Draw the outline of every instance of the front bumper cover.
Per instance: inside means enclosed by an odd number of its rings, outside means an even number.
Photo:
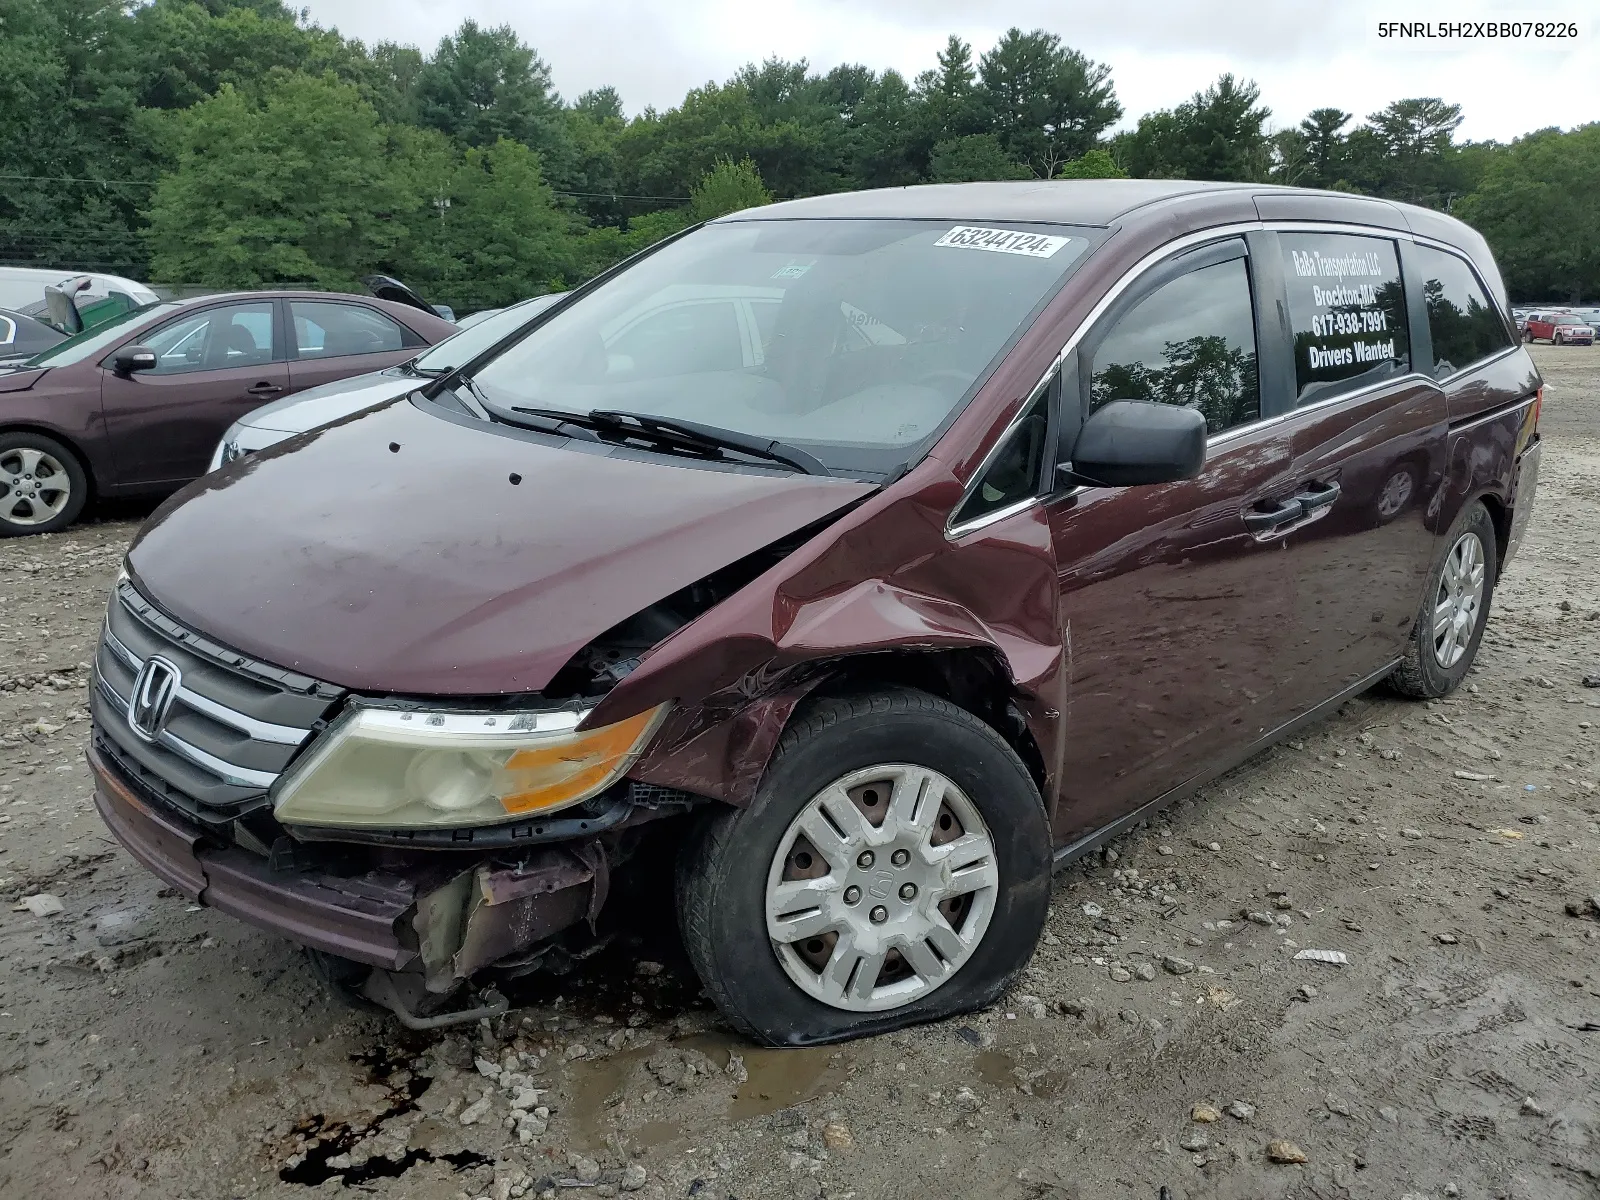
[[[144,796],[92,745],[86,754],[96,782],[95,804],[108,828],[137,861],[191,899],[312,948],[390,971],[423,973],[429,991],[444,992],[479,969],[526,956],[532,949],[583,919],[593,923],[608,892],[610,861],[596,839],[571,845],[529,847],[516,863],[505,865],[467,853],[443,851],[412,856],[409,865],[384,866],[355,876],[316,870],[274,870],[267,858],[235,846],[221,846],[199,825]]]
[[[136,860],[189,898],[316,949],[390,970],[404,970],[419,960],[418,950],[399,935],[398,922],[414,905],[416,885],[406,878],[373,873],[354,879],[311,873],[272,872],[264,858],[243,849],[210,845],[204,830],[173,812],[161,810],[143,798],[91,746],[87,757],[96,782],[95,803],[105,824]]]

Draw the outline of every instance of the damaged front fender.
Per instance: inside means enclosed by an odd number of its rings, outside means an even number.
[[[1008,702],[1020,712],[1041,764],[1047,805],[1052,805],[1064,702],[1064,652],[1058,619],[1059,589],[1050,532],[1041,508],[1026,509],[962,539],[946,537],[945,518],[961,488],[944,464],[930,457],[903,482],[922,485],[876,496],[830,526],[739,591],[650,650],[590,715],[590,724],[610,723],[668,699],[676,706],[651,748],[630,773],[631,777],[739,804],[748,804],[793,710],[806,696],[842,672],[870,680],[881,665],[885,682],[898,681],[893,662],[924,653],[976,652],[999,665]]]

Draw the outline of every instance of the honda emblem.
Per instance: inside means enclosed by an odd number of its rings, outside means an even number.
[[[173,701],[181,686],[181,671],[175,663],[158,656],[152,656],[143,664],[135,678],[128,709],[128,723],[135,734],[147,741],[154,741],[163,729]]]

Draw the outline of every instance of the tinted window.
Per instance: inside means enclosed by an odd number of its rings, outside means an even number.
[[[1441,377],[1462,369],[1511,345],[1511,341],[1501,317],[1466,262],[1452,254],[1426,247],[1417,247],[1417,254],[1433,347],[1434,374]]]
[[[162,326],[141,340],[157,354],[157,364],[152,374],[169,374],[252,366],[272,362],[273,305],[269,302],[226,306],[187,314]]]
[[[1253,313],[1246,263],[1242,257],[1188,272],[1162,285],[1121,316],[1095,350],[1092,365],[1090,411],[1114,400],[1143,400],[1198,408],[1205,416],[1212,434],[1257,419],[1260,409]]]
[[[291,301],[299,359],[312,359],[399,351],[405,346],[404,333],[398,323],[372,309],[357,305],[332,302]]]
[[[1005,443],[985,468],[979,481],[955,517],[955,524],[965,523],[1033,496],[1039,490],[1048,430],[1047,388],[1029,407],[1026,414],[1008,435]]]
[[[1373,383],[1411,369],[1406,314],[1397,247],[1392,241],[1366,237],[1318,234],[1284,234],[1280,235],[1292,328],[1299,403],[1308,403]]]

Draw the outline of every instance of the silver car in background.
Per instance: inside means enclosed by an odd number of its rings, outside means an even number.
[[[303,391],[253,410],[227,430],[214,453],[208,470],[214,470],[240,457],[262,450],[295,434],[304,432],[406,393],[468,361],[523,326],[566,293],[552,293],[497,310],[408,361],[388,369],[336,381]]]

